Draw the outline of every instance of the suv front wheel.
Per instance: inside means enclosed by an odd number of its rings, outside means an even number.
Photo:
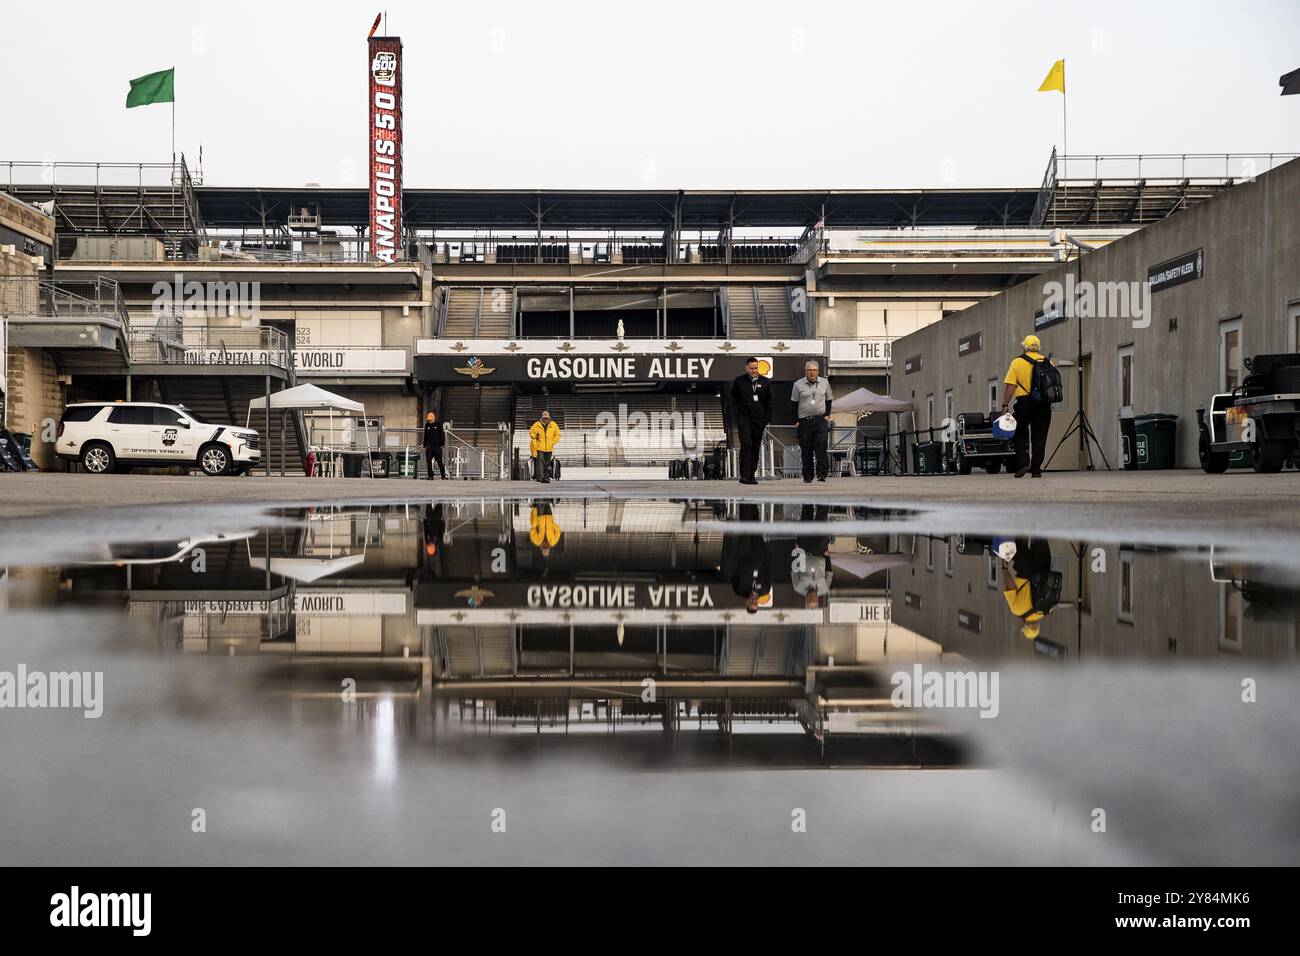
[[[81,452],[81,464],[85,471],[92,474],[103,474],[112,473],[116,467],[116,458],[111,446],[101,442],[93,442],[85,445]]]
[[[198,458],[199,467],[206,476],[221,476],[227,474],[231,467],[231,459],[229,451],[225,446],[217,444],[209,444],[201,449]]]

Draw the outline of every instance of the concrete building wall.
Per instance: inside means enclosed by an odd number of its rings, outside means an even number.
[[[1224,321],[1241,319],[1241,356],[1295,350],[1300,310],[1300,161],[1293,161],[1218,196],[1052,270],[894,343],[892,395],[915,401],[922,420],[927,395],[934,394],[939,409],[946,389],[953,389],[957,411],[986,409],[989,378],[1001,379],[1023,336],[1034,330],[1034,314],[1046,304],[1046,282],[1061,282],[1081,267],[1084,282],[1145,282],[1152,266],[1203,249],[1203,276],[1152,294],[1149,326],[1135,329],[1133,317],[1084,317],[1085,407],[1111,465],[1119,460],[1119,350],[1133,348],[1133,413],[1168,412],[1179,416],[1177,466],[1197,467],[1196,409],[1220,388],[1220,332]],[[1076,321],[1072,318],[1039,332],[1045,351],[1053,353],[1065,374],[1067,405],[1057,406],[1049,450],[1055,445],[1076,405]],[[958,358],[959,340],[980,333],[981,350]],[[1075,467],[1073,440],[1051,467]],[[906,375],[905,362],[920,355],[922,369]]]
[[[56,368],[52,359],[44,350],[9,346],[7,334],[3,339],[4,367],[0,377],[0,388],[5,394],[5,426],[11,431],[31,434],[33,438],[31,453],[34,461],[43,468],[52,468],[57,463],[51,446],[41,440],[43,423],[49,419],[57,420],[63,408],[63,395]],[[34,301],[39,277],[44,262],[41,257],[24,254],[12,246],[0,246],[0,283],[4,297],[16,304],[21,297],[18,293],[20,286],[29,301]]]
[[[1051,541],[1052,568],[1063,575],[1060,603],[1040,624],[1039,636],[1032,641],[1023,636],[1021,620],[1012,615],[1004,595],[1000,561],[987,553],[959,554],[956,537],[917,537],[900,536],[898,550],[912,553],[911,565],[891,572],[891,622],[941,644],[944,651],[976,660],[1031,657],[1099,659],[1130,658],[1152,659],[1238,657],[1260,660],[1290,660],[1296,657],[1300,596],[1294,589],[1253,601],[1230,582],[1212,580],[1208,555],[1194,557],[1120,546]],[[1083,575],[1079,576],[1078,547],[1083,547]],[[1075,599],[1082,593],[1081,611],[1076,614]]]

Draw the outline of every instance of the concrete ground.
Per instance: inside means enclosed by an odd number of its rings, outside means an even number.
[[[98,476],[62,473],[0,475],[0,561],[75,559],[90,533],[103,540],[152,540],[175,533],[203,535],[240,529],[263,510],[329,504],[425,503],[431,498],[496,499],[506,497],[728,498],[754,501],[819,503],[908,510],[907,532],[1029,535],[1117,543],[1235,550],[1239,558],[1288,569],[1300,581],[1300,476],[1293,472],[1265,475],[1245,471],[1213,476],[1191,470],[1180,471],[1052,473],[1039,480],[1002,475],[836,478],[823,485],[794,479],[765,481],[754,487],[731,481],[557,481],[543,487],[535,483],[396,479],[310,479],[303,476],[225,478],[140,474]],[[770,531],[771,515],[764,515],[764,532]]]
[[[140,474],[97,476],[60,473],[32,473],[0,476],[0,518],[8,519],[73,511],[142,505],[250,503],[268,505],[461,497],[681,497],[803,501],[883,507],[938,506],[1019,511],[1031,509],[1041,517],[1089,513],[1101,505],[1114,516],[1128,514],[1144,522],[1173,520],[1229,523],[1300,532],[1300,475],[1290,472],[1264,476],[1244,471],[1212,476],[1193,470],[1150,472],[1061,472],[1037,479],[998,475],[834,478],[825,484],[805,484],[799,479],[772,480],[745,487],[734,481],[557,481],[545,486],[523,481],[498,482],[397,479],[310,479],[303,476],[226,478]]]

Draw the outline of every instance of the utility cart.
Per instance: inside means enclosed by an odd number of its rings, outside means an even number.
[[[1203,470],[1208,473],[1221,473],[1234,466],[1251,467],[1257,472],[1278,472],[1289,462],[1300,462],[1300,353],[1260,354],[1245,361],[1249,373],[1240,385],[1228,392],[1213,395],[1208,408],[1197,409],[1199,428],[1198,456]]]
[[[988,474],[996,474],[1005,466],[1010,470],[1016,461],[1013,440],[996,437],[993,432],[993,421],[996,416],[977,412],[964,412],[957,415],[956,434],[951,456],[958,474],[969,475],[975,466],[982,467]]]

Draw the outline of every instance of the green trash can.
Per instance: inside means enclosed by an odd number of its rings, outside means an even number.
[[[404,448],[401,452],[395,454],[398,466],[395,473],[399,478],[416,478],[420,459],[420,452],[413,448],[409,449]]]
[[[1140,470],[1173,469],[1175,464],[1177,416],[1163,413],[1136,415],[1133,420],[1134,438],[1134,466]]]

